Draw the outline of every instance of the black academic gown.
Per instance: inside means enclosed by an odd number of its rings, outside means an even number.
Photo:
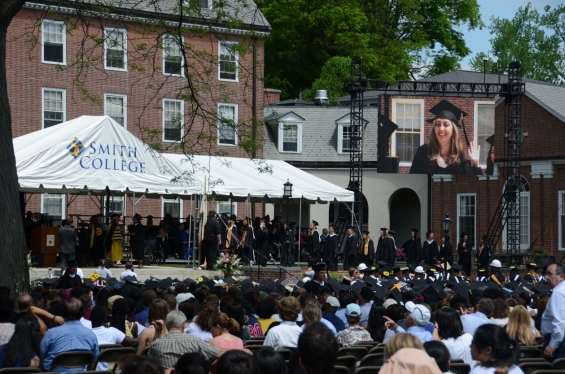
[[[256,256],[257,263],[262,266],[267,266],[267,260],[269,252],[269,242],[268,238],[269,234],[266,228],[257,230],[256,235],[256,249],[260,255]]]
[[[402,248],[404,248],[407,258],[407,264],[411,264],[414,266],[418,266],[418,265],[424,257],[423,252],[422,246],[420,238],[411,238],[403,244]]]
[[[314,280],[310,280],[304,284],[304,287],[309,295],[316,297],[321,288],[329,288],[333,293],[333,289],[332,287],[328,282],[324,282],[324,284],[321,284]]]
[[[58,289],[65,290],[71,288],[82,286],[83,286],[83,282],[81,278],[77,273],[74,278],[70,276],[70,275],[65,272],[65,274],[60,277],[58,285]]]
[[[388,267],[394,266],[396,258],[396,247],[394,239],[391,237],[390,237],[383,239],[384,258],[383,261],[387,262]]]
[[[352,235],[347,238],[344,249],[343,256],[343,262],[344,270],[348,270],[351,267],[358,267],[358,245],[356,235]]]
[[[228,227],[226,230],[226,234],[224,243],[222,245],[222,250],[229,252],[230,254],[235,252],[237,250],[238,244],[237,228],[235,225],[231,227],[231,231]],[[228,236],[229,238],[229,245],[228,242]]]
[[[290,266],[294,265],[294,243],[292,231],[291,229],[287,229],[284,233],[284,240],[282,244],[281,255],[281,266]]]
[[[328,237],[326,243],[327,266],[329,271],[338,271],[338,256],[341,254],[340,249],[339,237],[337,234],[333,234]]]
[[[365,241],[362,242],[361,247],[359,251],[359,261],[360,263],[364,263],[369,267],[373,266],[373,262],[375,257],[375,253],[374,244],[373,240],[369,238],[368,243],[368,253],[366,254],[364,253],[365,249]]]
[[[90,235],[94,235],[93,245],[91,249],[90,257],[96,267],[98,264],[100,259],[106,259],[106,252],[104,246],[105,233],[100,223],[96,222]]]
[[[438,243],[434,240],[430,243],[426,240],[425,239],[423,243],[424,261],[425,263],[430,266],[435,266],[435,262],[438,258],[439,254]]]
[[[440,246],[439,253],[440,261],[442,257],[443,258],[442,265],[445,269],[446,268],[445,264],[448,262],[451,268],[453,264],[453,255],[452,248],[451,244],[447,243],[448,244],[443,244]]]
[[[410,170],[410,174],[448,174],[471,175],[484,175],[484,173],[480,167],[473,167],[469,157],[465,154],[461,155],[460,159],[461,161],[457,168],[443,168],[437,165],[436,161],[431,162],[428,157],[427,150],[428,145],[424,144],[418,148],[413,160]]]
[[[240,254],[243,264],[250,264],[250,262],[253,258],[253,253],[252,253],[254,246],[254,234],[252,226],[244,227],[246,234],[242,247]]]
[[[319,233],[315,229],[309,236],[308,234],[307,244],[307,248],[310,256],[317,259],[317,261],[319,261],[321,257],[320,252],[320,240]]]
[[[472,247],[469,242],[464,243],[460,242],[457,247],[457,251],[459,256],[458,264],[462,266],[466,276],[469,276],[471,273],[471,269],[472,265],[471,256]]]
[[[145,231],[142,224],[138,223],[132,226],[132,231],[130,237],[130,244],[132,252],[132,258],[138,260],[144,260]]]
[[[380,261],[384,261],[385,253],[384,246],[385,238],[384,238],[380,236],[378,240],[376,249],[375,254],[375,258],[377,262]]]
[[[488,268],[491,254],[491,250],[489,246],[480,246],[477,250],[475,256],[477,267],[479,269],[484,268]]]

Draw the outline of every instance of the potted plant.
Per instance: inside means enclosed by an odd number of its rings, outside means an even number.
[[[550,256],[550,253],[543,247],[534,247],[532,250],[532,261],[541,266],[544,266],[547,262]]]
[[[220,255],[216,261],[215,265],[217,270],[224,272],[224,278],[225,278],[240,270],[241,266],[240,262],[240,258],[235,254],[230,255],[227,252]]]

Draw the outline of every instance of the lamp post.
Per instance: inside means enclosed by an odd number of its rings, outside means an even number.
[[[484,78],[484,84],[486,84],[486,65],[488,61],[488,57],[486,56],[484,56],[483,58],[483,62],[484,70],[483,68]]]
[[[442,221],[442,228],[444,232],[444,244],[447,248],[448,234],[448,233],[450,230],[452,222],[452,219],[450,218],[448,213],[446,213],[444,218],[440,221]],[[445,263],[441,265],[443,265],[445,271]]]
[[[289,182],[288,178],[286,183],[284,183],[283,197],[286,198],[287,202],[286,222],[288,226],[289,221],[288,217],[289,215],[288,211],[289,207],[289,200],[292,196],[292,188],[293,184]]]
[[[289,224],[289,201],[292,196],[292,188],[293,184],[287,179],[287,183],[284,183],[283,197],[286,198],[286,227],[284,235],[284,245],[283,250],[284,256],[281,256],[281,264],[283,266],[291,264],[294,261],[288,257],[292,257],[291,245],[295,244],[294,243],[294,239],[292,237],[292,232],[290,233],[291,239],[288,238],[288,233],[290,229]],[[282,264],[283,258],[286,264]]]

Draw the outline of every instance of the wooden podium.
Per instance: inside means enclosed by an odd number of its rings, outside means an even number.
[[[43,255],[43,259],[44,267],[55,267],[56,265],[57,256],[59,249],[59,227],[51,227],[39,226],[32,229],[31,252],[35,254],[39,254]]]

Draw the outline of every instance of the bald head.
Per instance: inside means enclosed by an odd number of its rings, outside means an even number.
[[[33,299],[32,298],[29,294],[27,294],[20,296],[17,300],[17,306],[18,312],[25,312],[29,311],[32,304]]]
[[[70,321],[68,320],[73,320],[77,321],[81,319],[84,315],[84,308],[82,303],[79,299],[75,298],[71,298],[66,304],[65,306],[64,315],[65,320]]]

